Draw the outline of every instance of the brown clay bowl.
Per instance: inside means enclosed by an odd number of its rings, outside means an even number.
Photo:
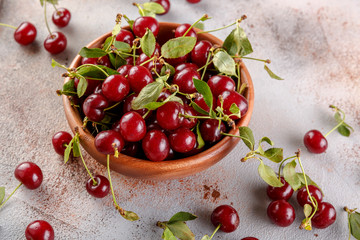
[[[182,178],[202,171],[210,167],[218,162],[226,156],[239,142],[239,138],[229,137],[224,137],[220,142],[208,149],[196,155],[181,159],[158,162],[154,162],[147,160],[139,159],[122,154],[117,158],[112,156],[110,160],[110,168],[118,173],[135,178],[146,179],[160,180]],[[87,131],[82,129],[82,119],[77,109],[72,107],[68,97],[63,94],[63,101],[66,117],[73,133],[76,126],[79,130],[81,146],[96,160],[100,163],[106,166],[106,156],[98,152],[94,145],[94,137]],[[254,90],[252,81],[249,72],[243,63],[241,63],[241,81],[246,82],[248,87],[244,94],[248,101],[248,110],[247,114],[237,121],[236,126],[247,126],[251,118],[254,102]],[[179,24],[175,23],[161,22],[160,29],[157,39],[160,44],[164,43],[168,39],[173,37],[173,32]],[[222,45],[222,41],[211,34],[204,33],[198,35],[198,40],[207,40],[220,46]],[[107,37],[111,36],[111,31],[96,39],[87,45],[88,48],[100,47]],[[81,56],[77,55],[70,65],[70,68],[77,68],[81,63]],[[230,131],[231,134],[238,134],[237,128]],[[69,80],[65,78],[65,82]],[[124,28],[129,30],[129,27]]]

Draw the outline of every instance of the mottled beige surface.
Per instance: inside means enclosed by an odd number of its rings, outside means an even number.
[[[53,225],[57,239],[160,239],[162,230],[154,226],[157,220],[166,220],[177,211],[189,211],[197,214],[200,218],[188,224],[198,238],[214,231],[209,219],[212,209],[220,204],[232,204],[239,211],[241,222],[238,230],[230,234],[218,233],[214,239],[238,239],[251,235],[262,239],[347,239],[346,214],[341,210],[343,206],[360,207],[360,102],[360,22],[358,16],[360,9],[360,2],[356,0],[293,1],[250,1],[228,0],[224,1],[204,0],[199,4],[192,5],[183,0],[173,0],[170,13],[159,18],[160,21],[193,22],[205,12],[214,18],[205,23],[207,30],[227,24],[244,14],[249,17],[243,24],[256,51],[250,56],[272,59],[271,68],[287,80],[283,81],[270,80],[259,62],[246,61],[255,85],[255,106],[251,125],[257,138],[268,136],[289,155],[299,148],[303,149],[303,161],[306,171],[323,188],[325,199],[334,205],[338,213],[337,222],[328,229],[306,232],[297,228],[302,218],[301,210],[297,205],[294,198],[290,201],[296,208],[297,217],[294,224],[287,228],[279,228],[270,223],[266,215],[267,199],[264,184],[257,175],[257,162],[253,160],[246,163],[240,163],[239,159],[246,154],[246,149],[240,144],[221,162],[207,171],[185,179],[159,182],[135,180],[113,173],[116,195],[121,205],[138,213],[142,219],[134,223],[124,221],[112,207],[112,200],[110,196],[104,199],[95,199],[88,195],[85,189],[86,173],[80,162],[70,162],[64,166],[61,158],[54,153],[51,144],[51,137],[58,130],[69,130],[63,111],[61,99],[54,92],[62,86],[61,69],[50,68],[51,58],[68,65],[81,47],[112,28],[116,13],[121,12],[132,18],[138,17],[137,10],[127,1],[63,0],[60,5],[68,8],[73,13],[70,25],[62,30],[68,38],[68,47],[65,52],[55,56],[50,55],[42,48],[42,43],[47,34],[40,5],[37,1],[21,0],[2,0],[0,4],[0,22],[16,25],[25,20],[35,23],[38,31],[37,41],[28,47],[19,46],[13,39],[13,30],[0,27],[0,167],[1,185],[5,186],[8,193],[18,185],[13,175],[14,167],[21,161],[34,161],[43,169],[44,181],[40,189],[33,191],[21,188],[0,212],[0,239],[23,239],[26,226],[35,219],[45,219]],[[347,122],[355,128],[355,133],[347,139],[335,132],[328,137],[329,147],[325,155],[313,155],[306,152],[302,143],[303,134],[313,128],[326,132],[336,124],[332,117],[333,113],[328,108],[329,104],[339,105],[347,114]],[[105,168],[86,155],[85,159],[92,172],[105,174]],[[225,30],[214,34],[223,39],[231,30]]]

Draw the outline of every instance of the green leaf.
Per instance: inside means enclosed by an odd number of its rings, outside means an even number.
[[[41,7],[42,6],[43,6],[45,1],[51,4],[57,5],[58,4],[58,0],[40,0]]]
[[[74,136],[73,149],[73,156],[76,157],[80,157],[81,153],[80,150],[81,152],[80,147],[79,137],[77,134]]]
[[[182,222],[179,221],[175,222],[166,224],[167,226],[173,234],[177,237],[182,240],[194,240],[195,238],[194,234],[192,232],[188,227],[185,222]]]
[[[139,8],[139,14],[142,16],[149,16],[155,18],[156,18],[156,14],[154,12],[146,10],[143,9],[142,12]]]
[[[116,49],[121,52],[126,53],[130,53],[132,49],[130,45],[127,43],[119,41],[114,41],[114,43],[113,44]]]
[[[303,211],[306,218],[307,218],[311,215],[312,211],[312,206],[309,204],[305,204],[304,206],[304,210]]]
[[[212,109],[213,103],[213,96],[210,88],[206,82],[193,78],[193,82],[196,89],[200,94],[202,94],[204,100],[207,105],[211,109]]]
[[[346,123],[344,122],[343,121],[342,125],[340,125],[337,129],[340,134],[344,136],[349,137],[351,133],[351,131],[354,131],[354,129]],[[339,123],[342,122],[342,118],[339,112],[337,111],[334,116],[335,120]]]
[[[73,142],[74,142],[74,138],[72,138],[72,139],[66,147],[66,148],[64,152],[64,163],[66,164],[68,162],[72,148]]]
[[[194,27],[200,29],[200,30],[204,30],[204,23],[200,22],[196,23]]]
[[[349,220],[350,225],[351,233],[356,239],[360,239],[360,213],[356,212],[355,212],[350,215]]]
[[[164,105],[166,103],[170,101],[173,101],[178,102],[183,105],[183,103],[182,99],[174,95],[169,96],[168,98],[161,102],[151,102],[145,105],[143,108],[145,108],[149,110],[155,110],[160,107]]]
[[[162,239],[167,240],[177,240],[177,239],[173,234],[168,227],[165,227],[164,231],[162,235]]]
[[[199,105],[192,101],[191,104],[192,107],[198,112],[203,115],[209,115],[209,113],[207,112],[199,106]]]
[[[215,66],[218,71],[227,75],[234,76],[236,75],[236,65],[234,60],[227,52],[223,51],[218,51],[214,56],[213,58],[213,62]]]
[[[151,57],[154,52],[155,48],[156,40],[154,35],[147,27],[146,32],[142,38],[140,39],[140,43],[142,51],[149,57]]]
[[[169,224],[179,221],[183,222],[186,221],[193,220],[197,218],[197,216],[191,213],[187,212],[179,212],[175,214],[174,214],[167,223],[168,224]]]
[[[237,103],[232,103],[232,104],[229,109],[229,111],[233,114],[239,114],[240,112],[240,110],[236,104]]]
[[[115,36],[111,36],[107,38],[106,39],[103,45],[102,49],[105,50],[109,48],[111,46],[109,46],[111,43],[113,39],[114,37],[115,39]]]
[[[112,35],[115,36],[120,33],[121,29],[121,25],[120,24],[116,24],[113,29],[112,31]]]
[[[195,37],[186,37],[188,36],[184,37],[173,38],[168,41],[164,44],[163,44],[161,48],[161,52],[164,58],[178,58],[184,56],[188,53],[191,52],[195,45],[197,40]]]
[[[77,77],[79,78],[79,82],[77,88],[77,93],[78,97],[82,97],[86,91],[88,85],[88,81],[83,77],[81,76]]]
[[[175,68],[171,65],[167,63],[165,63],[161,70],[160,76],[161,75],[165,75],[167,70],[170,70],[170,74],[172,77],[175,73]]]
[[[204,147],[205,145],[205,143],[202,137],[200,130],[200,123],[199,121],[196,127],[197,138],[197,142],[198,144],[197,149],[200,149]]]
[[[223,44],[223,48],[231,55],[237,55],[241,56],[241,57],[249,54],[253,52],[253,50],[249,40],[248,39],[245,32],[241,27],[238,26],[228,35]]]
[[[117,75],[120,73],[115,70],[102,65],[89,65],[85,66],[82,66],[77,70],[77,74],[87,78],[91,78],[104,79],[108,77],[103,73],[105,72],[109,75]],[[103,71],[99,70],[102,69]]]
[[[109,54],[109,59],[112,65],[115,69],[117,69],[121,66],[126,64],[126,60],[125,60],[118,55],[116,54]]]
[[[268,66],[267,66],[265,63],[264,68],[267,72],[271,78],[278,80],[284,80],[284,79],[278,76],[270,70]]]
[[[276,187],[282,187],[283,185],[284,184],[280,181],[272,168],[264,164],[261,160],[258,168],[258,172],[260,176],[265,182],[271,186]]]
[[[293,189],[295,191],[297,191],[301,186],[301,182],[295,170],[296,165],[296,161],[294,160],[286,164],[283,170],[284,178],[289,184]]]
[[[133,26],[134,20],[129,19],[126,15],[123,15],[123,16],[128,23],[131,29],[133,28]]]
[[[206,235],[202,237],[201,240],[211,240],[211,238],[207,235]]]
[[[147,2],[142,4],[143,8],[143,10],[150,12],[152,12],[156,14],[161,14],[165,12],[165,10],[163,6],[155,2]]]
[[[211,119],[216,119],[217,117],[215,110],[214,112],[210,107],[209,115]]]
[[[61,94],[67,95],[68,96],[72,96],[76,95],[76,90],[74,82],[74,79],[70,79],[70,80],[65,83],[64,82],[63,88],[61,92]]]
[[[2,203],[5,196],[5,187],[0,187],[0,205]]]
[[[155,81],[147,85],[142,89],[137,97],[133,100],[131,105],[134,110],[142,109],[146,105],[153,102],[156,102],[164,86],[164,83],[159,81]]]
[[[243,126],[241,127],[239,127],[239,134],[241,138],[245,144],[249,149],[253,151],[254,149],[255,142],[254,137],[252,131],[249,127]]]
[[[51,66],[54,68],[54,67],[58,67],[62,68],[67,69],[65,66],[59,63],[53,59],[52,60]]]
[[[321,192],[323,193],[323,192],[319,186],[307,175],[305,174],[308,186],[309,185],[313,185],[320,189]],[[301,182],[301,184],[300,188],[304,187],[305,186],[305,182],[304,178],[303,173],[297,173],[298,177]]]
[[[135,221],[140,219],[138,215],[135,213],[131,211],[124,211],[124,214],[122,214],[122,218],[123,217],[127,220],[131,221]]]
[[[98,58],[107,55],[107,52],[99,48],[90,48],[84,47],[80,50],[79,55],[86,58]]]
[[[274,144],[274,143],[271,139],[267,137],[264,137],[260,139],[259,144],[259,146],[262,142],[266,142],[270,145],[273,146]]]
[[[283,159],[283,149],[281,148],[270,148],[265,151],[263,156],[274,162],[278,163],[282,161]]]

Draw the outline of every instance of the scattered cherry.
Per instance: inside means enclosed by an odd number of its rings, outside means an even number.
[[[220,225],[220,230],[227,233],[235,231],[239,225],[240,221],[237,211],[231,206],[229,205],[223,205],[219,206],[212,212],[211,217],[211,221],[214,226],[217,227]]]
[[[328,146],[328,144],[327,139],[323,136],[321,132],[317,130],[311,130],[307,132],[304,137],[304,143],[309,152],[319,154],[325,152]]]
[[[108,131],[103,131],[98,134],[95,138],[94,143],[97,150],[98,151],[102,153],[102,154],[111,155],[115,154],[115,148],[120,152],[123,148],[125,144],[125,142],[122,136],[117,132],[113,130],[106,130]]]
[[[60,132],[55,133],[53,137],[52,138],[52,142],[54,149],[56,153],[63,156],[66,148],[66,145],[68,145],[72,139],[72,137],[68,132],[62,131],[58,131]]]
[[[16,168],[14,172],[14,174],[17,180],[18,180],[29,189],[34,189],[38,188],[41,184],[43,179],[43,175],[41,170],[38,165],[32,162],[24,162],[19,164]]]
[[[318,209],[314,216],[313,216],[311,220],[313,227],[321,229],[326,228],[335,222],[336,218],[336,211],[333,205],[327,202],[322,202],[318,204]]]
[[[59,32],[53,32],[45,39],[44,43],[44,47],[48,52],[52,54],[56,54],[60,53],[64,51],[67,45],[67,41],[66,37],[63,33]]]
[[[27,240],[53,240],[54,238],[54,231],[52,227],[47,221],[41,220],[38,220],[31,222],[27,227],[25,231],[25,236]]]
[[[180,127],[172,132],[169,136],[170,147],[175,151],[178,152],[183,153],[191,151],[194,147],[196,143],[196,137],[194,133],[189,129],[184,127]]]
[[[67,26],[71,18],[71,14],[69,10],[65,8],[59,8],[53,13],[52,18],[52,20],[55,25],[61,28]]]
[[[120,120],[119,125],[120,129],[120,133],[126,141],[132,142],[136,142],[139,141],[144,138],[144,137],[146,133],[146,125],[144,120],[140,114],[136,112],[132,111],[125,113]]]
[[[164,133],[158,130],[150,130],[152,131],[148,131],[142,142],[142,147],[147,158],[152,161],[161,161],[166,159],[169,153],[170,149],[169,143],[168,139]]]
[[[146,29],[149,29],[154,35],[156,37],[159,31],[159,25],[158,21],[154,18],[149,16],[143,16],[136,19],[133,24],[133,30],[134,34],[138,37],[142,37],[145,35],[146,31]]]
[[[194,3],[198,3],[202,0],[187,0],[187,2],[194,4]]]
[[[86,189],[90,195],[91,195],[97,198],[103,198],[108,195],[108,194],[110,190],[110,185],[109,180],[105,177],[101,175],[96,175],[95,174],[94,179],[96,182],[95,186],[92,178],[89,178],[86,184]]]
[[[270,203],[267,209],[267,214],[271,221],[275,224],[282,227],[286,227],[291,225],[294,222],[295,218],[295,211],[292,205],[286,201],[284,200],[277,200]]]
[[[22,22],[16,29],[14,33],[14,37],[15,41],[22,45],[27,45],[31,43],[35,40],[37,33],[36,27],[31,23],[29,22]]]
[[[170,8],[170,1],[168,0],[150,0],[151,2],[155,2],[159,4],[164,8],[165,12],[160,14],[157,15],[163,15],[169,12]]]
[[[287,183],[283,177],[281,177],[281,181],[284,185],[281,187],[275,187],[268,185],[267,190],[267,194],[271,200],[289,200],[292,195],[294,191],[291,186]]]
[[[300,206],[305,206],[303,205],[308,204],[312,205],[312,203],[307,192],[306,187],[303,187],[298,191],[297,196],[297,200]],[[311,196],[315,198],[318,204],[322,202],[323,196],[323,195],[320,189],[317,187],[313,185],[308,185],[308,188]]]

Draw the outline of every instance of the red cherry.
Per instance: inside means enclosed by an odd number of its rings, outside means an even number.
[[[149,16],[143,16],[136,19],[133,24],[133,30],[134,34],[138,37],[142,37],[145,35],[146,31],[146,29],[149,29],[154,35],[156,37],[159,31],[159,25],[158,21],[154,18]]]
[[[312,205],[311,201],[307,192],[306,187],[303,187],[298,191],[297,196],[297,200],[300,206],[302,206],[302,208],[305,204],[309,204]],[[320,189],[313,185],[308,185],[309,191],[311,196],[315,198],[318,204],[321,202],[322,202],[323,196],[322,191],[321,193]]]
[[[217,227],[221,224],[220,229],[222,231],[228,233],[235,231],[239,225],[240,221],[237,211],[231,206],[229,205],[222,205],[215,208],[215,209],[212,213],[211,217],[211,221],[214,226]]]
[[[215,75],[208,80],[208,84],[214,97],[216,98],[223,92],[227,90],[228,91],[234,91],[235,89],[235,84],[234,80],[227,76],[221,75]]]
[[[182,125],[184,127],[191,129],[195,127],[198,121],[198,119],[196,118],[184,118]],[[193,108],[186,104],[184,104],[184,110],[186,115],[195,116],[199,115],[198,114],[197,111]]]
[[[151,58],[144,53],[141,53],[137,59],[136,61],[136,65],[140,65],[147,68],[150,72],[151,70],[152,75],[157,76],[155,72],[153,70],[154,66],[154,62],[152,61],[147,61]],[[156,62],[155,65],[156,72],[159,73],[161,72],[162,64],[160,62]],[[144,63],[146,64],[143,64]]]
[[[208,112],[210,111],[210,107],[207,105],[202,95],[200,94],[198,94],[193,101],[201,108],[205,111]],[[216,98],[213,98],[213,109],[215,109],[216,103]]]
[[[154,81],[152,77],[151,73],[146,67],[142,66],[133,66],[129,71],[128,75],[128,79],[130,86],[131,90],[135,92],[135,93],[139,93],[142,89],[144,87],[150,83]]]
[[[193,78],[198,79],[200,79],[201,78],[199,73],[196,71],[190,68],[186,68],[181,71],[177,72],[174,76],[172,83],[178,85],[179,87],[180,92],[187,93],[193,93],[197,91],[194,85]]]
[[[14,174],[16,178],[17,179],[24,185],[29,189],[34,189],[38,188],[41,184],[43,179],[43,175],[41,169],[35,163],[29,162],[23,162],[18,165],[15,169]]]
[[[191,52],[191,59],[193,63],[200,67],[204,66],[206,64],[210,49],[211,49],[212,45],[212,43],[206,40],[201,40],[196,44],[194,48]]]
[[[22,45],[27,45],[31,43],[35,40],[37,33],[37,31],[34,25],[29,22],[22,22],[17,28],[14,33],[14,37],[15,41]]]
[[[184,69],[189,68],[194,69],[192,70],[196,71],[198,70],[198,66],[192,63],[183,63],[178,65],[177,65],[175,69],[175,73],[179,72]]]
[[[139,150],[140,146],[139,148],[139,142],[128,142],[128,144],[127,142],[125,146],[121,151],[121,153],[129,156],[136,157],[134,156],[138,155]]]
[[[169,136],[170,147],[175,151],[178,152],[183,153],[191,151],[194,147],[196,143],[196,137],[194,133],[189,129],[184,127],[181,127],[173,131]]]
[[[108,195],[108,194],[110,190],[110,185],[109,180],[105,177],[101,175],[96,175],[95,174],[94,179],[96,182],[95,186],[92,178],[89,178],[86,184],[86,189],[89,194],[97,198],[103,198]]]
[[[185,33],[191,26],[190,24],[184,23],[186,24],[182,24],[177,27],[175,31],[175,38],[180,37],[182,37]],[[197,37],[197,35],[194,29],[193,28],[185,35],[188,36],[193,37]]]
[[[61,28],[67,26],[71,18],[71,14],[69,10],[65,8],[58,8],[57,11],[54,12],[52,16],[52,20],[55,25]]]
[[[105,117],[105,114],[104,109],[108,107],[109,107],[109,103],[107,99],[101,94],[90,94],[85,100],[83,104],[83,111],[90,121],[99,122]]]
[[[252,237],[246,237],[244,238],[240,239],[242,240],[260,240],[258,238]]]
[[[189,59],[189,54],[187,54],[181,57],[175,58],[165,58],[165,61],[169,64],[175,67],[178,65],[188,61]]]
[[[221,96],[223,100],[223,110],[226,115],[228,115],[232,114],[230,110],[231,105],[234,103],[235,103],[240,110],[241,116],[241,117],[245,115],[248,109],[248,103],[245,97],[235,91],[225,91],[220,94],[218,99],[217,102],[217,106],[221,107],[220,96]],[[238,119],[238,117],[236,116],[231,116],[230,118],[236,120],[234,119]]]
[[[167,130],[174,130],[180,127],[184,119],[184,118],[180,116],[180,114],[184,114],[184,107],[180,103],[172,101],[166,103],[157,109],[156,119],[157,119],[159,125],[163,128]]]
[[[325,152],[328,146],[328,144],[327,139],[323,136],[321,132],[317,130],[311,130],[307,132],[304,137],[304,144],[308,150],[309,152],[313,153],[317,153],[317,154]]]
[[[119,124],[120,130],[121,135],[123,136],[125,140],[131,142],[135,142],[139,141],[144,138],[144,137],[146,133],[146,125],[144,120],[140,114],[136,112],[132,111],[125,113],[120,120]]]
[[[204,147],[203,147],[199,149],[198,147],[198,143],[196,141],[194,148],[191,150],[185,153],[183,153],[184,157],[185,155],[186,157],[195,155],[203,151],[204,151]]]
[[[60,53],[64,51],[67,45],[67,41],[66,37],[63,33],[59,32],[53,32],[45,39],[44,43],[44,47],[48,52],[52,54],[56,54]]]
[[[283,177],[281,177],[281,181],[284,185],[281,187],[275,187],[268,185],[267,190],[267,194],[271,200],[280,200],[282,199],[287,201],[288,200],[289,200],[292,195],[294,191],[291,186],[287,183]]]
[[[285,227],[289,226],[294,222],[295,218],[295,211],[291,204],[284,200],[277,200],[270,203],[267,209],[267,214],[271,221],[275,224],[281,227]]]
[[[27,240],[54,240],[54,231],[51,225],[47,222],[43,220],[38,220],[31,222],[26,228],[25,232],[25,236]]]
[[[111,75],[105,79],[102,85],[102,92],[103,94],[108,100],[116,102],[122,101],[128,94],[130,91],[130,86],[128,81],[124,76],[120,75]]]
[[[222,121],[220,124],[220,130],[219,127],[219,121],[215,119],[206,119],[202,124],[201,122],[200,129],[201,135],[204,141],[211,143],[211,144],[216,142],[219,141],[222,137],[221,132],[226,132],[226,127],[224,123]]]
[[[168,0],[150,0],[151,2],[155,2],[159,4],[164,8],[165,12],[160,14],[157,15],[163,15],[169,12],[170,8],[170,1]]]
[[[120,66],[117,70],[120,74],[121,75],[125,77],[127,76],[129,71],[133,66],[134,65],[125,64],[127,65]]]
[[[198,3],[202,0],[187,0],[187,2],[192,3],[193,4]]]
[[[66,145],[68,145],[72,139],[72,137],[69,133],[64,131],[60,131],[60,132],[55,133],[53,137],[52,138],[52,142],[54,149],[56,153],[63,156],[66,148],[65,144]]]
[[[103,154],[113,155],[115,152],[115,148],[117,148],[119,152],[124,148],[125,142],[122,136],[117,132],[113,130],[107,130],[99,133],[95,138],[94,143],[97,150]]]
[[[125,29],[121,29],[119,33],[116,36],[116,41],[119,41],[127,43],[131,46],[132,46],[134,39],[134,35],[129,31]]]
[[[96,58],[82,58],[81,64],[83,64],[81,65],[87,64],[102,65],[108,67],[112,68],[111,67],[111,63],[108,56],[107,55],[102,57]]]
[[[333,205],[327,202],[323,202],[319,203],[317,212],[315,214],[311,220],[312,224],[315,228],[323,229],[326,228],[335,222],[336,218],[336,211]]]
[[[158,130],[152,130],[146,133],[146,135],[142,141],[142,147],[145,154],[148,159],[152,161],[162,161],[166,159],[169,153],[170,148],[168,139],[164,133]]]

